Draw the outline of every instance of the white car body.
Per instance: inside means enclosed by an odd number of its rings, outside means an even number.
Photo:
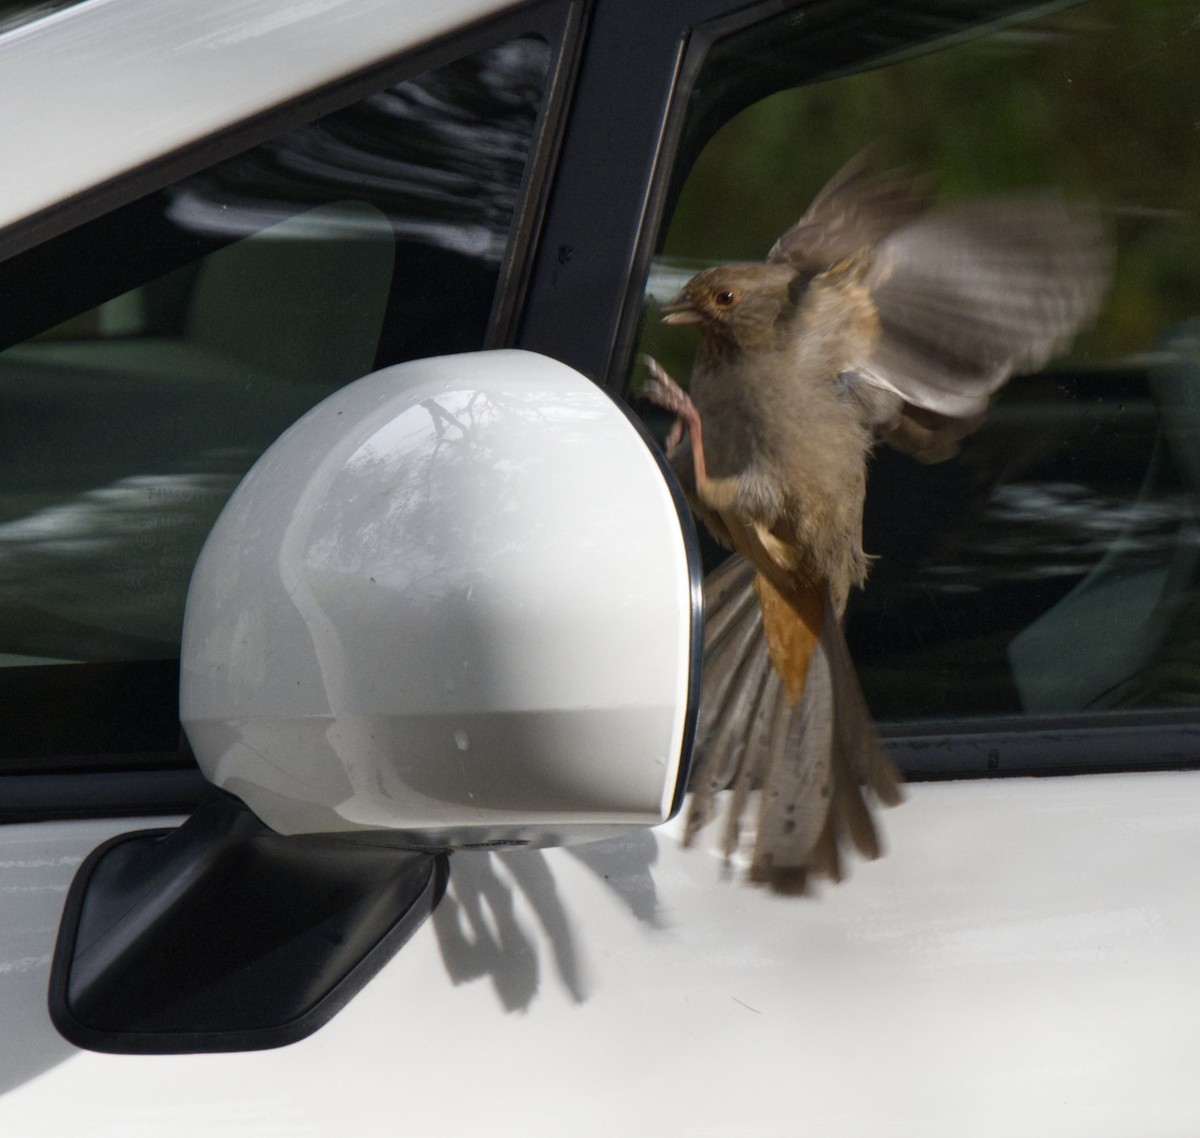
[[[115,834],[180,823],[179,816],[38,820],[0,826],[0,1132],[12,1138],[345,1135],[383,1130],[496,1135],[776,1135],[1049,1138],[1183,1138],[1200,1132],[1200,1100],[1192,1060],[1200,1050],[1200,996],[1191,977],[1200,906],[1189,872],[1200,860],[1200,770],[919,783],[883,821],[889,853],[808,899],[780,898],[750,886],[704,840],[685,850],[680,818],[654,830],[563,849],[454,853],[449,892],[430,920],[334,1020],[308,1038],[271,1052],[144,1056],[82,1052],[55,1032],[45,998],[62,904],[75,870],[94,848]],[[154,0],[89,0],[0,34],[0,154],[5,155],[0,226],[55,227],[56,209],[111,188],[130,173],[299,95],[512,7],[489,0],[420,4],[365,0]]]
[[[326,0],[299,4],[261,0],[250,6],[231,0],[197,6],[175,0],[151,5],[123,0],[88,0],[8,32],[0,40],[0,61],[11,112],[0,126],[0,140],[12,170],[0,212],[0,225],[7,225],[46,209],[312,88],[321,86],[509,6],[486,0],[453,0],[435,5],[395,5],[382,0]]]
[[[274,1051],[222,1055],[116,1056],[77,1051],[56,1034],[45,1012],[45,988],[58,913],[73,870],[100,840],[146,820],[16,826],[1,834],[5,1091],[0,1116],[7,1134],[126,1136],[170,1130],[179,1136],[331,1135],[384,1125],[430,1125],[449,1133],[628,1135],[686,1134],[1005,1135],[1187,1135],[1200,1121],[1191,1059],[1200,1045],[1200,999],[1191,983],[1191,945],[1200,933],[1200,905],[1183,876],[1200,855],[1200,775],[1160,774],[922,784],[886,819],[889,854],[813,900],[780,899],[748,887],[710,851],[682,849],[677,824],[623,839],[543,852],[454,854],[450,892],[433,917],[339,1016],[305,1041]]]

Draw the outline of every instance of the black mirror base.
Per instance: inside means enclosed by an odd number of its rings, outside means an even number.
[[[267,827],[238,799],[214,788],[189,820],[175,830],[144,831],[115,838],[95,850],[79,869],[67,898],[51,973],[49,1000],[51,1018],[63,1036],[82,1048],[115,1053],[194,1053],[272,1048],[298,1041],[322,1026],[386,963],[432,911],[444,892],[448,876],[448,855],[361,843],[331,835],[281,836]]]

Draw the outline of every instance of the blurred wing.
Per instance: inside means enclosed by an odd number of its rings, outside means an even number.
[[[768,254],[767,261],[791,264],[803,273],[821,271],[865,248],[873,247],[893,232],[913,222],[927,210],[930,200],[927,189],[902,170],[880,175],[873,173],[870,154],[868,150],[854,158],[827,183],[798,222],[778,239]]]
[[[983,412],[963,417],[941,415],[901,401],[900,406],[887,418],[874,422],[876,436],[887,444],[925,464],[937,463],[953,457],[959,452],[961,440],[978,428],[987,416]]]
[[[857,379],[896,394],[914,407],[953,420],[977,420],[985,411],[991,396],[1014,372],[1034,370],[1065,349],[1097,313],[1108,282],[1110,246],[1095,208],[1069,205],[1060,195],[1047,192],[965,204],[927,215],[887,237],[878,248],[869,285],[879,313],[880,334],[870,357],[854,370]]]

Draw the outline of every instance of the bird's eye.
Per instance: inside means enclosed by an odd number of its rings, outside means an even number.
[[[716,293],[714,297],[715,302],[721,306],[728,306],[733,304],[735,299],[735,295],[733,291],[727,290],[723,290]]]

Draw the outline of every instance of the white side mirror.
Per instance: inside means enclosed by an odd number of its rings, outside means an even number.
[[[298,421],[257,462],[222,511],[197,564],[188,596],[181,664],[181,717],[202,771],[218,789],[180,830],[116,839],[84,863],[68,900],[51,980],[51,1011],[61,1031],[82,1046],[118,1051],[212,1050],[272,1046],[307,1035],[336,1012],[438,903],[452,848],[552,844],[603,837],[664,821],[678,809],[685,789],[700,676],[700,569],[694,531],[682,496],[640,427],[600,389],[563,364],[526,352],[498,351],[418,361],[386,369],[339,390]]]
[[[181,718],[208,780],[243,799],[271,827],[282,834],[371,832],[396,843],[438,848],[491,844],[559,844],[668,819],[682,789],[688,687],[693,671],[695,603],[680,512],[655,456],[626,415],[602,391],[566,366],[532,353],[505,351],[423,360],[386,369],[338,391],[286,432],[244,479],[213,529],[191,579],[182,651]]]

